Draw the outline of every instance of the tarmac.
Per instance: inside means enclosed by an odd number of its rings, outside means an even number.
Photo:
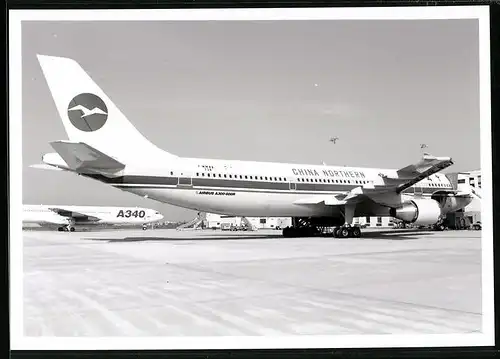
[[[360,239],[314,238],[282,238],[279,231],[262,230],[254,232],[186,231],[157,229],[80,232],[23,232],[24,256],[24,336],[69,336],[88,337],[121,336],[227,336],[373,334],[445,334],[479,332],[481,328],[481,231],[416,232],[392,230],[374,232],[365,229]]]

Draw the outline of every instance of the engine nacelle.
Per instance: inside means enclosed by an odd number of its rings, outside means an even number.
[[[443,214],[454,212],[464,208],[473,201],[471,196],[462,196],[458,197],[453,194],[455,193],[443,191],[439,191],[435,193],[430,197],[440,203],[441,210]]]
[[[432,199],[414,199],[405,203],[401,207],[395,208],[391,208],[390,213],[391,216],[408,223],[414,223],[418,225],[431,225],[437,223],[441,214],[441,208],[439,202]]]

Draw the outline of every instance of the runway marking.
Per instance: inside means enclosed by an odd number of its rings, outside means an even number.
[[[223,272],[207,268],[200,269],[188,264],[171,264],[174,266],[200,272],[209,272],[223,276],[255,281],[267,284],[274,284],[293,288],[297,288],[314,292],[320,292],[332,294],[336,294],[354,298],[359,298],[372,300],[376,300],[380,302],[393,303],[399,303],[424,308],[437,309],[449,312],[463,313],[480,316],[483,314],[479,313],[448,308],[444,308],[433,306],[402,301],[398,301],[380,298],[367,297],[367,296],[352,294],[340,291],[327,289],[320,289],[303,285],[291,284],[285,282],[269,280],[269,277],[265,280]]]
[[[474,284],[473,304],[476,302],[476,270],[479,264],[463,262],[481,254],[474,247],[481,244],[459,238],[444,242],[440,240],[404,241],[335,241],[325,238],[269,240],[242,240],[236,237],[231,240],[183,239],[177,243],[175,238],[163,241],[161,231],[156,241],[109,243],[96,241],[81,243],[80,238],[67,235],[68,242],[53,246],[49,240],[42,240],[33,245],[34,239],[27,239],[25,249],[25,314],[25,332],[37,335],[52,328],[56,335],[144,335],[226,335],[333,334],[451,332],[478,332],[481,325],[481,315],[472,311],[448,308],[447,305],[470,305],[469,301],[454,300],[438,297],[428,300],[418,295],[415,300],[436,305],[414,304],[411,295],[398,294],[398,288],[425,287],[425,280],[431,280],[433,268],[439,275],[433,277],[447,285],[441,293],[464,293],[466,283]],[[408,271],[402,266],[393,280],[386,276],[393,266],[412,265]],[[450,267],[440,261],[440,251],[445,251]],[[380,299],[389,289],[395,299]],[[370,276],[363,275],[363,268],[373,269]],[[468,248],[455,250],[456,243]],[[456,281],[466,277],[465,284]],[[457,275],[451,271],[455,266]]]
[[[93,300],[88,297],[75,292],[71,290],[61,289],[61,293],[68,297],[68,298],[77,300],[81,302],[88,307],[92,308],[100,313],[102,317],[106,319],[108,322],[113,324],[116,328],[121,330],[128,335],[140,335],[141,331],[134,326],[133,325],[105,307],[98,302]]]

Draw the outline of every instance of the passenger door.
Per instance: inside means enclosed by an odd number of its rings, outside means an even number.
[[[180,175],[178,178],[178,182],[177,186],[180,187],[192,187],[192,178],[190,174],[184,173],[180,173]]]

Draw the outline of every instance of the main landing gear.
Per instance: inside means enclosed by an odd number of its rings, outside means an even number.
[[[351,226],[350,224],[338,225],[343,222],[341,219],[332,221],[329,219],[320,221],[309,218],[292,218],[292,226],[284,228],[282,232],[284,237],[288,238],[322,236],[320,235],[332,236],[336,238],[359,238],[361,235],[361,229],[357,226]],[[333,232],[328,229],[333,228]]]
[[[283,229],[283,237],[289,238],[296,237],[311,237],[321,235],[325,233],[324,228],[320,228],[313,226],[302,226],[298,227],[287,227]],[[345,225],[340,227],[334,227],[332,234],[334,238],[359,238],[361,235],[361,231],[360,227],[356,226]]]
[[[334,226],[333,237],[340,238],[359,238],[361,235],[361,231],[360,227],[351,225],[354,219],[355,205],[354,203],[343,206],[341,210],[342,217],[316,218],[292,218],[292,226],[283,229],[283,237],[310,237],[327,233],[326,229]],[[343,222],[345,223],[341,226],[339,225]]]
[[[333,233],[333,237],[340,238],[359,238],[361,235],[361,231],[360,227],[356,226],[345,225],[343,226],[334,228]]]
[[[75,227],[71,226],[72,225],[68,225],[66,226],[58,227],[58,231],[68,231],[73,232],[75,231]]]

